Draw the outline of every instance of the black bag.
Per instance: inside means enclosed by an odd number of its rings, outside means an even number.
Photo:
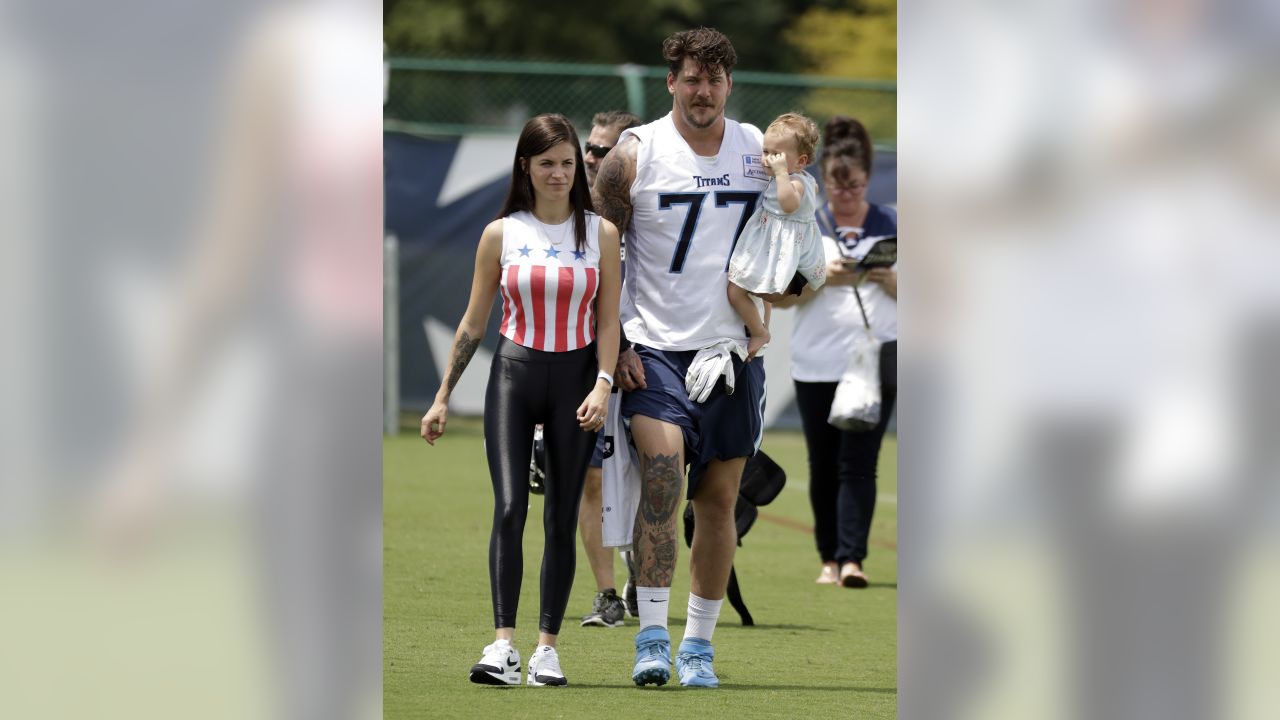
[[[757,506],[769,505],[783,489],[786,481],[786,472],[763,451],[759,451],[747,461],[740,487],[740,495],[747,499]]]

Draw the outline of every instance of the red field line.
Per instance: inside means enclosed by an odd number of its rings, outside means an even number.
[[[813,526],[785,517],[771,514],[763,511],[758,511],[758,518],[776,525],[806,533],[811,535],[813,532]],[[889,542],[878,540],[872,540],[871,544],[876,547],[893,550],[897,549],[896,542]]]

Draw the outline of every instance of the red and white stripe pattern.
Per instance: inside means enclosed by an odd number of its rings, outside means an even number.
[[[502,335],[523,346],[546,352],[565,352],[585,347],[595,340],[595,300],[599,289],[598,246],[595,242],[598,222],[588,222],[589,246],[581,259],[574,255],[572,242],[552,256],[546,250],[553,247],[530,224],[537,220],[516,217],[526,213],[518,213],[504,220],[504,242],[503,265],[499,286],[502,297],[503,315],[500,330]],[[526,220],[518,224],[512,220]]]

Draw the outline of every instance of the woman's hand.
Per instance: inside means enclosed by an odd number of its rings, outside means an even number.
[[[448,410],[447,403],[437,400],[423,417],[421,423],[421,436],[431,445],[444,434],[447,422]]]
[[[866,280],[879,284],[889,296],[896,300],[897,296],[896,275],[896,271],[890,268],[873,268],[866,273]]]
[[[576,416],[580,426],[584,431],[596,432],[603,426],[607,418],[610,385],[604,379],[597,379],[596,385],[579,407]]]
[[[845,265],[841,259],[837,259],[829,262],[826,267],[826,277],[825,284],[836,286],[842,285],[847,286],[852,286],[858,282],[860,273],[856,270],[849,266]]]

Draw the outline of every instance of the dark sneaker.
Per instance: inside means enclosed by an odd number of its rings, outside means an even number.
[[[581,625],[585,627],[590,626],[619,627],[624,624],[623,618],[625,613],[623,602],[612,588],[597,594],[593,602],[593,609],[591,613],[583,617]]]

